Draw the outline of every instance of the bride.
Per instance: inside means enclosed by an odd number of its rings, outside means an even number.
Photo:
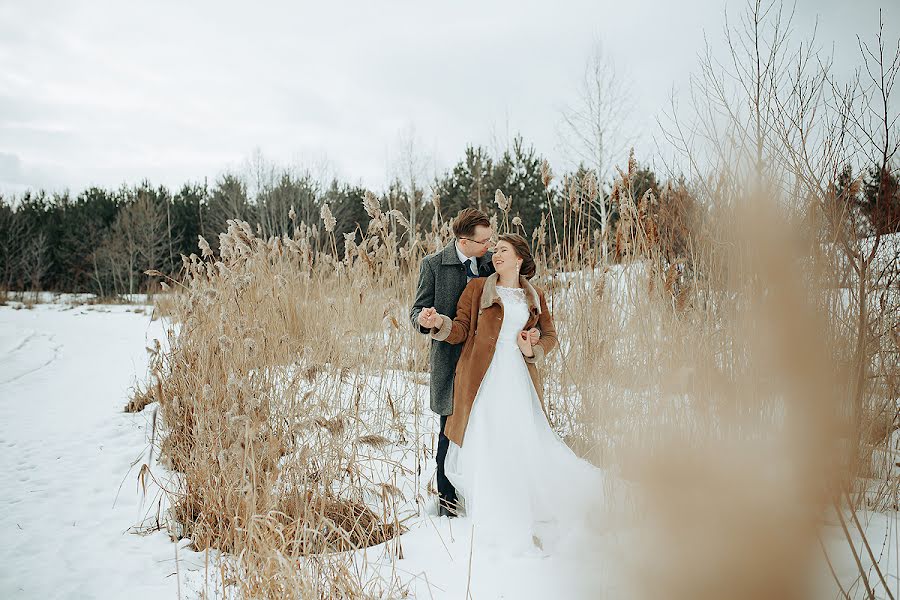
[[[475,542],[503,547],[516,553],[543,548],[584,527],[591,512],[596,509],[601,488],[600,471],[575,455],[559,438],[549,425],[542,395],[543,387],[538,370],[547,354],[557,346],[556,332],[543,292],[528,282],[537,269],[526,240],[517,234],[500,235],[492,261],[496,271],[492,276],[470,280],[459,301],[454,320],[430,308],[423,311],[433,338],[451,344],[464,344],[454,377],[453,410],[444,429],[450,443],[444,470],[457,490],[466,516],[473,521]],[[541,338],[533,346],[526,331],[536,325],[541,331]]]

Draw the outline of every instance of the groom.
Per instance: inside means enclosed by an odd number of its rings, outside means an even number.
[[[440,251],[424,258],[421,264],[417,293],[410,312],[410,320],[420,333],[429,334],[432,328],[424,326],[426,322],[423,310],[433,307],[438,313],[446,315],[452,319],[456,316],[457,303],[468,282],[477,277],[488,276],[495,272],[491,261],[492,253],[488,252],[493,234],[490,219],[481,211],[470,207],[460,211],[452,222],[452,230],[455,238]],[[444,462],[449,446],[449,440],[444,434],[447,418],[453,411],[453,383],[456,365],[464,344],[454,345],[432,340],[430,354],[430,405],[432,410],[440,416],[440,431],[436,458],[440,516],[456,516],[456,491],[445,475]],[[537,330],[532,331],[533,340],[538,334]]]

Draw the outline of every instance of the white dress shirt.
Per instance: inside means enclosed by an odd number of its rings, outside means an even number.
[[[475,259],[474,269],[476,273],[478,270],[477,258],[471,257],[466,256],[461,250],[457,241],[455,245],[456,252],[460,261],[466,268],[467,281],[474,278],[468,264],[469,259]]]
[[[455,243],[455,248],[459,259],[461,263],[465,264],[466,262],[470,257],[467,257],[462,251],[459,246],[459,242]]]

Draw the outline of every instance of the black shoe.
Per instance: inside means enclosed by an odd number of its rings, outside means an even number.
[[[439,517],[443,517],[454,518],[458,516],[457,511],[453,508],[446,506],[442,501],[439,506]]]

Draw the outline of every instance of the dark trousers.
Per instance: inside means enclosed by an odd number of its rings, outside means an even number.
[[[437,470],[437,484],[440,500],[440,504],[455,512],[456,504],[456,490],[446,476],[444,469],[444,464],[450,441],[444,434],[446,423],[448,417],[442,415],[440,418],[440,432],[439,436],[436,456]]]

